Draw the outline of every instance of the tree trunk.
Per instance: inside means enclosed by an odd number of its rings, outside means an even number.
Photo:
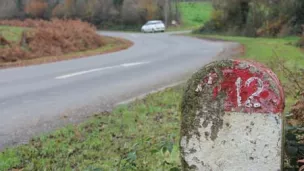
[[[168,19],[169,21],[169,0],[165,0],[164,15],[165,21],[165,25],[168,26],[168,21],[169,23]]]

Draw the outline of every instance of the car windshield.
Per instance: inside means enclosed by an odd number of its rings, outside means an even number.
[[[163,22],[159,21],[149,21],[144,25],[150,25],[157,24],[161,24]]]

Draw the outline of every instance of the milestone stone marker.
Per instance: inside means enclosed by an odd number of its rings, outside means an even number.
[[[281,155],[282,121],[282,114],[284,107],[284,95],[279,80],[273,72],[263,65],[253,61],[237,60],[223,60],[210,63],[194,74],[187,84],[182,103],[181,142],[180,140],[182,164],[183,170],[187,171],[191,170],[200,171],[276,171],[281,170],[281,165],[282,159]]]

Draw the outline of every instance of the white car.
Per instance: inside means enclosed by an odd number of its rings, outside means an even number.
[[[160,20],[150,20],[152,21],[148,21],[145,25],[142,26],[141,31],[145,33],[151,32],[149,33],[160,32],[164,32],[166,28],[164,23]]]

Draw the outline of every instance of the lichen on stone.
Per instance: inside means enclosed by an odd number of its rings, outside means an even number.
[[[202,85],[202,91],[197,92],[196,90],[199,84],[203,83],[203,80],[208,77],[209,73],[216,73],[219,80],[223,79],[222,69],[226,68],[230,68],[234,65],[232,60],[224,60],[210,63],[202,68],[197,72],[188,80],[187,85],[185,91],[183,95],[181,106],[181,123],[181,137],[186,137],[188,142],[190,138],[195,137],[199,139],[201,135],[197,129],[202,126],[206,128],[210,124],[212,123],[210,133],[202,136],[208,136],[211,140],[215,140],[220,129],[222,129],[224,124],[223,120],[224,112],[224,104],[226,95],[224,92],[220,92],[214,99],[213,95],[213,91],[216,86],[219,86],[220,81],[218,81],[214,84],[208,85]],[[186,162],[183,159],[182,162],[183,168],[187,171],[192,170],[191,166],[188,166]],[[182,157],[184,154],[181,148]],[[201,124],[201,120],[203,121]]]

